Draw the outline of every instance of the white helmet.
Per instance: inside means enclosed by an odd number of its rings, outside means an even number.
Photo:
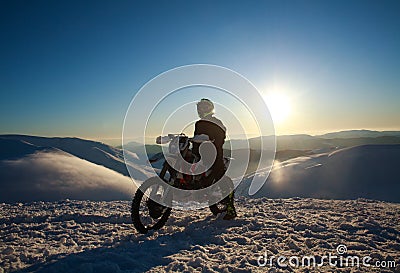
[[[203,118],[210,115],[214,114],[214,105],[209,99],[203,98],[197,104],[197,111],[200,118]]]

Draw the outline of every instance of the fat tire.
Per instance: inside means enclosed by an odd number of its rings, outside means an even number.
[[[172,208],[168,207],[160,217],[158,221],[153,225],[148,227],[145,227],[141,221],[140,212],[140,205],[145,191],[151,186],[155,184],[154,180],[150,179],[148,179],[140,186],[136,192],[132,202],[131,211],[131,216],[133,224],[137,231],[143,234],[145,234],[150,230],[157,230],[164,226],[166,223],[171,213]]]

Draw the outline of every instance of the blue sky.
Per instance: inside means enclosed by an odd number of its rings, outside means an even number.
[[[160,73],[177,66],[195,63],[209,63],[228,67],[248,78],[262,93],[281,92],[289,98],[292,110],[285,122],[276,125],[278,134],[301,133],[316,133],[344,129],[400,129],[400,21],[398,1],[146,1],[17,1],[0,2],[0,28],[2,36],[0,46],[0,86],[1,90],[0,133],[16,133],[55,136],[74,136],[99,139],[120,137],[124,115],[131,100],[140,87]]]

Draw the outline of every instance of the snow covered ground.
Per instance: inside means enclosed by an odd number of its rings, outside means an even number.
[[[138,234],[133,228],[130,218],[130,203],[126,201],[71,201],[0,204],[0,272],[265,272],[400,272],[400,204],[362,199],[345,201],[294,198],[290,199],[248,199],[241,197],[237,202],[239,217],[232,221],[225,221],[217,217],[213,217],[207,209],[196,211],[174,211],[165,228],[146,235]],[[265,254],[269,260],[272,256],[299,257],[314,255],[317,262],[324,262],[323,266],[309,267],[296,266],[296,262],[292,257],[292,265],[288,264],[288,260],[282,262],[280,268],[276,257],[270,265],[260,258]],[[331,267],[322,256],[337,255],[343,258],[356,256],[361,259],[367,256],[371,257],[368,268],[361,263],[359,268],[355,266]],[[375,267],[376,261],[395,261],[398,267]],[[340,245],[346,245],[347,253],[338,255],[336,248]]]
[[[0,140],[0,203],[0,217],[0,272],[227,272],[400,272],[400,185],[398,177],[398,163],[400,159],[400,145],[366,145],[337,150],[333,153],[322,151],[318,154],[286,160],[275,165],[267,181],[259,192],[250,199],[247,195],[251,175],[242,181],[236,191],[238,197],[237,208],[240,217],[232,221],[223,221],[221,216],[213,217],[208,209],[197,211],[174,211],[165,228],[142,236],[134,230],[130,217],[130,200],[135,189],[132,180],[126,176],[128,167],[144,180],[153,174],[134,153],[129,154],[130,159],[126,168],[121,150],[98,142],[72,138],[51,138],[10,135],[1,135]],[[361,267],[351,266],[331,266],[323,257],[328,255],[337,255],[343,259],[371,257],[369,268],[360,263]],[[323,266],[310,267],[288,264],[289,257],[301,259],[305,256],[314,256],[315,262]],[[348,251],[339,256],[336,248],[340,245],[346,245]],[[267,177],[267,173],[260,171],[253,175]],[[385,263],[386,267],[375,267],[377,261]],[[351,200],[321,200],[322,196],[328,199],[355,199]],[[281,263],[277,261],[279,255],[287,259]],[[372,200],[384,200],[398,203],[392,203]]]

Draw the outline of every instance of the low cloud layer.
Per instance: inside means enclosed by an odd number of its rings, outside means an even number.
[[[301,197],[338,199],[345,199],[364,198],[381,200],[393,202],[400,202],[400,188],[398,166],[400,159],[400,145],[364,145],[340,150],[331,154],[327,153],[308,157],[301,157],[293,159],[280,163],[276,163],[267,181],[260,190],[252,197],[265,197],[276,198]],[[251,178],[243,181],[238,187],[237,194],[247,195],[249,185]],[[257,175],[266,177],[267,173],[259,172]]]
[[[0,202],[16,202],[35,201],[39,200],[44,201],[52,201],[69,198],[69,199],[92,200],[118,200],[123,199],[127,200],[131,198],[135,190],[134,184],[131,179],[105,167],[94,164],[61,151],[51,150],[53,151],[40,151],[16,160],[4,160],[0,161]]]

